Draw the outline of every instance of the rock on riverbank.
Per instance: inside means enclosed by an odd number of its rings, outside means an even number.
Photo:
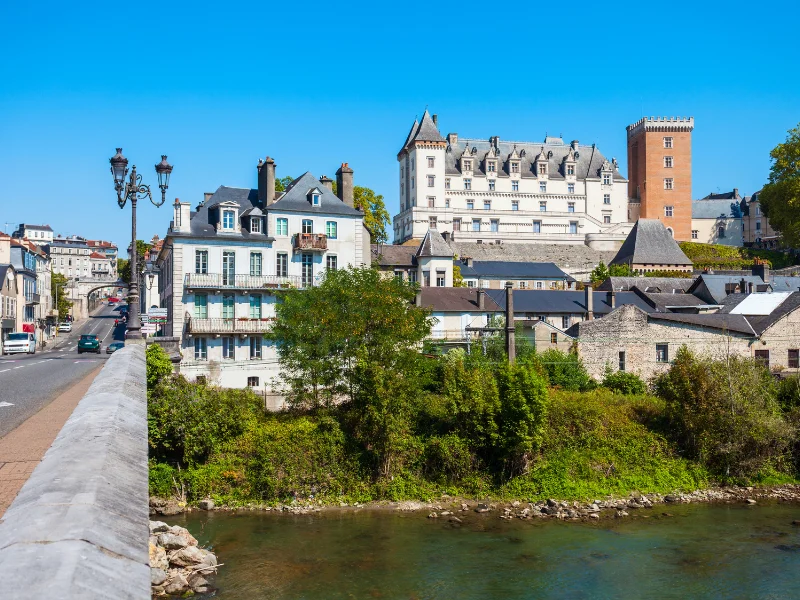
[[[153,596],[181,596],[208,592],[212,589],[208,579],[211,575],[215,574],[218,564],[216,556],[210,551],[198,547],[198,542],[185,527],[171,526],[159,521],[150,521],[149,556],[151,571],[151,587]]]

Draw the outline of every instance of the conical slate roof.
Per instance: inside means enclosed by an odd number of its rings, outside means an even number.
[[[683,252],[670,233],[659,219],[639,219],[636,223],[617,254],[610,264],[647,264],[689,266],[693,264]]]
[[[453,257],[453,251],[440,234],[437,229],[429,229],[422,241],[416,253],[416,256],[439,257]]]
[[[432,119],[427,109],[426,108],[421,122],[413,138],[413,141],[438,142],[446,142],[445,138],[442,137]]]

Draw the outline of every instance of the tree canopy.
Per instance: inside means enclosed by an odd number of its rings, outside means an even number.
[[[388,241],[387,226],[389,222],[390,218],[383,199],[383,196],[375,193],[372,189],[360,186],[354,186],[354,206],[361,209],[364,214],[364,225],[370,233],[372,239],[372,243],[383,244]]]
[[[55,308],[59,311],[58,321],[64,321],[69,313],[72,303],[68,298],[66,289],[67,281],[67,277],[58,273],[53,273],[51,277],[51,294],[56,304]]]
[[[630,265],[624,264],[618,265],[614,264],[607,266],[601,260],[597,267],[592,272],[590,277],[591,279],[592,285],[596,286],[600,284],[609,277],[616,276],[616,277],[633,276],[637,275],[631,270]]]
[[[759,196],[759,200],[764,213],[768,217],[773,228],[781,232],[785,245],[792,247],[800,247],[800,124],[789,131],[785,142],[776,146],[770,153],[772,164],[770,170],[769,181],[763,188]]]

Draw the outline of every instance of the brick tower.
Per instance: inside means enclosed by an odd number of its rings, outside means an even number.
[[[691,136],[694,125],[693,117],[646,117],[627,127],[628,165],[629,175],[628,192],[631,202],[640,201],[639,218],[660,219],[678,241],[691,241]]]

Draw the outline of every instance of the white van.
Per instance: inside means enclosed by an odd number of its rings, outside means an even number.
[[[35,354],[36,350],[36,339],[34,333],[10,333],[3,343],[2,354],[22,353]]]

